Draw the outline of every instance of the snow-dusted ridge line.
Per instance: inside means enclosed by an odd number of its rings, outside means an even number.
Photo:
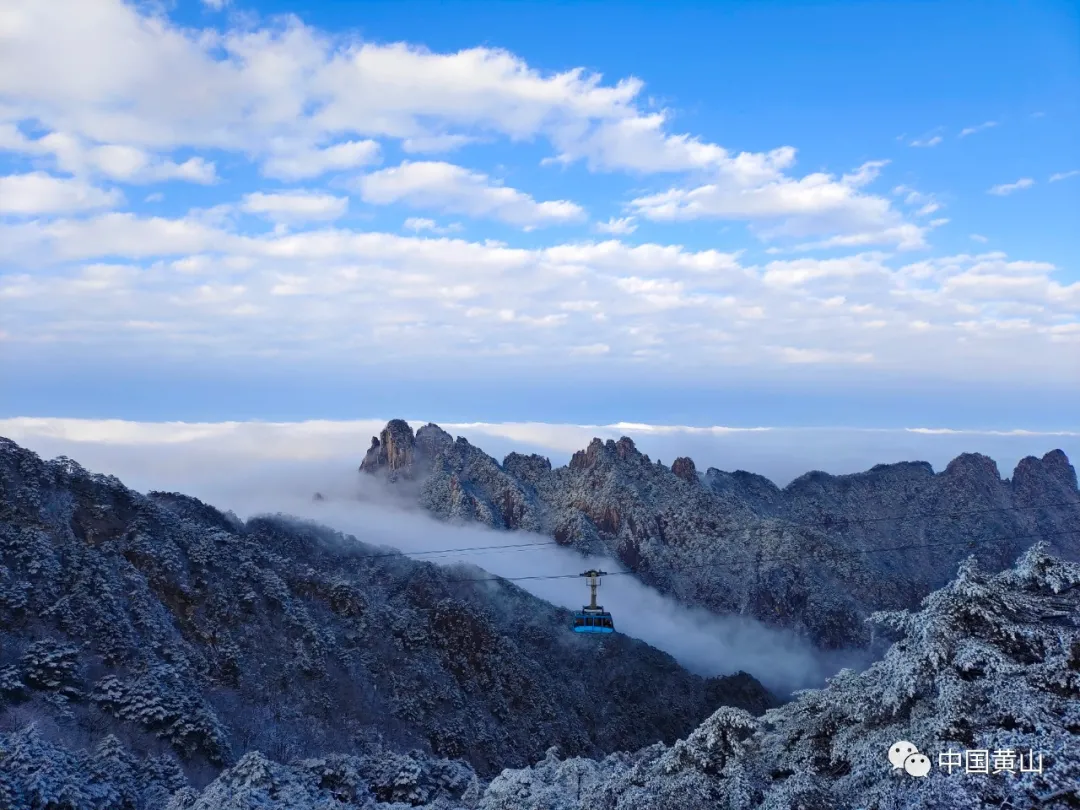
[[[865,648],[873,640],[863,620],[875,610],[913,607],[926,594],[948,581],[969,546],[995,571],[1005,568],[1036,539],[1050,539],[1055,552],[1069,558],[1080,557],[1080,494],[1075,470],[1060,449],[1022,459],[1010,479],[1003,479],[992,459],[979,454],[961,453],[937,473],[927,462],[882,463],[864,472],[835,476],[818,471],[806,472],[781,489],[764,477],[741,471],[727,473],[711,467],[702,475],[690,457],[679,456],[668,466],[641,452],[631,438],[594,439],[561,467],[541,455],[510,452],[501,463],[464,439],[430,423],[415,431],[405,420],[391,420],[372,441],[360,470],[407,488],[418,504],[440,518],[541,534],[586,553],[609,557],[661,593],[721,615],[739,615],[798,632],[826,649]]]

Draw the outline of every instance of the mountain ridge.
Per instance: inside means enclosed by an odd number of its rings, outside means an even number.
[[[866,472],[838,475],[811,470],[780,488],[764,477],[744,471],[729,473],[711,467],[701,474],[690,457],[678,457],[669,468],[639,451],[631,438],[594,439],[560,468],[538,454],[508,453],[501,464],[462,437],[455,438],[431,422],[414,432],[405,420],[392,420],[372,442],[359,470],[399,487],[410,486],[418,504],[442,519],[478,522],[497,529],[534,531],[584,552],[609,555],[648,584],[684,603],[722,613],[739,613],[798,632],[825,649],[862,648],[873,642],[864,620],[876,610],[912,608],[925,595],[949,580],[965,553],[972,550],[990,570],[1002,570],[1037,539],[1046,539],[1052,552],[1068,559],[1080,558],[1080,497],[1075,469],[1061,449],[1021,459],[1010,478],[1003,480],[993,459],[978,453],[962,453],[937,472],[925,461],[878,464]]]

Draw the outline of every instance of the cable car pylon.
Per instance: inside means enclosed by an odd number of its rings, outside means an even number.
[[[589,605],[583,606],[582,611],[575,613],[573,629],[577,633],[614,633],[613,620],[611,614],[604,611],[603,607],[597,604],[596,590],[600,583],[600,578],[608,572],[591,569],[579,575],[587,578],[591,593],[591,600]]]

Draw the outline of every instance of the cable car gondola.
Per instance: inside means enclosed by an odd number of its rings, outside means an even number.
[[[602,606],[597,605],[596,596],[596,589],[599,584],[599,577],[607,572],[590,570],[579,575],[588,578],[591,591],[591,604],[583,607],[580,612],[576,612],[574,616],[573,630],[577,633],[614,633],[613,620],[611,614],[604,611]]]

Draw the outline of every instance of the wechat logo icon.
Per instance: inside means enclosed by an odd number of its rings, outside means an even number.
[[[891,746],[888,752],[888,758],[894,770],[902,769],[911,776],[921,778],[926,776],[930,770],[930,761],[928,757],[920,753],[915,745],[906,741],[898,741]]]

